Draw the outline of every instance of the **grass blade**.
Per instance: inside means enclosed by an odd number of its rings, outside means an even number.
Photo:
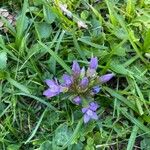
[[[50,47],[48,47],[41,42],[39,40],[39,44],[48,51],[51,55],[52,57],[53,55],[53,57],[65,70],[69,73],[71,73],[71,70],[68,66],[58,55],[59,54],[57,54],[53,51],[50,49],[48,48]]]
[[[21,84],[9,77],[8,79],[7,77],[8,82],[10,82],[10,84],[11,84],[23,92],[28,93],[26,94],[30,94],[30,92],[27,87]]]
[[[35,135],[42,121],[47,110],[48,109],[45,109],[40,118],[36,126],[29,137],[25,142],[26,145],[28,142],[30,142],[30,141]]]
[[[134,126],[132,132],[130,136],[129,141],[127,146],[127,150],[133,150],[133,148],[135,141],[137,133],[139,128],[135,125]]]

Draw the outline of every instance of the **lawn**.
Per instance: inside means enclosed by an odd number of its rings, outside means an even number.
[[[0,5],[0,150],[150,150],[150,0],[1,0]]]

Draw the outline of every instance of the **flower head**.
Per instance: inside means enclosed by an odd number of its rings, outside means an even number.
[[[99,107],[97,103],[96,102],[92,102],[90,101],[94,99],[94,95],[100,92],[101,88],[101,84],[106,82],[110,80],[114,75],[115,74],[109,73],[111,74],[106,74],[102,76],[99,77],[96,71],[96,70],[98,66],[98,61],[97,57],[92,57],[89,63],[89,66],[86,71],[84,65],[82,69],[81,70],[77,61],[73,61],[72,69],[72,73],[71,75],[65,74],[64,73],[62,77],[63,83],[62,81],[59,85],[56,79],[54,80],[47,80],[45,81],[49,88],[43,92],[43,96],[44,95],[48,98],[54,97],[62,92],[65,93],[67,92],[66,96],[69,96],[68,100],[69,99],[71,99],[71,102],[77,105],[80,105],[80,103],[83,107],[86,103],[89,106],[82,108],[83,117],[84,119],[84,123],[86,123],[90,121],[92,119],[97,120],[98,118],[96,111],[98,108]]]
[[[98,105],[96,102],[91,102],[88,107],[82,108],[82,112],[84,115],[84,123],[86,123],[90,121],[92,119],[97,120],[98,118],[98,117],[95,111],[96,111],[99,106]]]
[[[112,73],[108,74],[106,74],[102,76],[99,77],[100,83],[105,83],[109,81],[113,76],[114,78],[114,74]]]

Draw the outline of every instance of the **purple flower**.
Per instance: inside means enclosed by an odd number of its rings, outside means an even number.
[[[81,98],[78,96],[73,99],[73,100],[76,105],[79,105],[81,102]]]
[[[113,73],[109,73],[111,74],[107,74],[99,77],[100,83],[105,83],[109,81],[114,75]]]
[[[79,63],[78,65],[77,61],[73,61],[72,69],[74,77],[75,76],[79,76],[81,71],[80,68]]]
[[[89,68],[92,69],[96,70],[98,66],[98,61],[97,57],[92,57],[90,61],[90,63]]]
[[[95,86],[92,88],[92,92],[95,94],[99,93],[99,92],[101,88],[99,86]]]
[[[88,107],[84,108],[82,108],[82,113],[84,113],[84,123],[87,123],[90,119],[94,119],[97,120],[98,118],[98,117],[95,111],[96,111],[99,106],[98,105],[96,102],[91,102]]]
[[[70,76],[66,74],[63,75],[64,85],[68,87],[72,84],[73,81],[72,76]]]
[[[43,96],[44,95],[48,98],[50,98],[57,95],[61,92],[62,92],[62,89],[60,85],[58,85],[57,81],[52,80],[48,80],[48,79],[45,81],[46,83],[49,87],[48,89],[43,92]]]
[[[87,77],[85,77],[81,80],[80,85],[80,86],[82,89],[86,89],[88,85],[89,81]]]

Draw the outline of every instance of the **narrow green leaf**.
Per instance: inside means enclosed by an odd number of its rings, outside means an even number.
[[[130,136],[129,141],[127,146],[127,150],[133,150],[133,148],[137,134],[139,127],[138,128],[135,124],[132,131],[132,132]]]
[[[63,29],[62,32],[61,32],[59,37],[57,41],[57,43],[55,49],[55,53],[58,54],[59,48],[65,34],[65,32]],[[52,56],[51,55],[50,61],[53,65],[53,67],[51,69],[55,75],[56,71],[56,59]],[[59,30],[59,32],[60,32],[60,31]]]
[[[127,0],[127,3],[126,10],[128,14],[128,15],[133,16],[133,15],[135,8],[135,1],[133,0]]]
[[[39,44],[48,51],[57,62],[69,73],[71,73],[71,70],[65,62],[53,51],[48,47],[41,42],[39,40]]]
[[[43,99],[33,95],[29,94],[22,93],[18,93],[15,95],[26,96],[38,101],[39,102],[45,105],[49,108],[55,111],[58,111],[56,108],[49,103],[43,100]]]
[[[83,60],[86,60],[85,56],[84,51],[82,51],[79,45],[75,35],[73,35],[73,39],[74,45],[79,54]]]
[[[141,116],[142,115],[144,114],[141,104],[140,100],[137,98],[136,97],[136,102],[138,110]]]
[[[80,41],[85,44],[90,45],[92,47],[100,49],[106,49],[108,48],[102,45],[99,45],[89,41],[87,39],[83,38],[79,38],[78,41]]]
[[[0,69],[5,69],[6,68],[7,60],[7,53],[3,51],[1,52],[0,53]]]
[[[150,129],[144,125],[143,124],[141,121],[132,116],[123,109],[121,108],[119,108],[121,113],[133,123],[143,131],[150,135]]]
[[[78,136],[80,132],[81,127],[83,123],[83,120],[80,120],[77,125],[74,131],[74,132],[68,141],[64,144],[62,149],[64,149],[68,147],[69,145],[74,144],[76,139]]]
[[[29,137],[25,142],[25,144],[29,142],[30,142],[30,141],[35,135],[38,129],[39,128],[42,121],[47,110],[48,109],[45,109],[40,118],[36,126]]]
[[[43,5],[43,12],[45,21],[50,24],[54,22],[56,17],[55,13],[53,13],[52,9],[49,7],[45,5],[44,7]]]
[[[28,5],[28,0],[24,0],[23,9],[22,7],[22,12],[17,21],[16,28],[17,29],[16,32],[17,30],[16,35],[16,45],[19,49],[23,36],[23,34],[27,26],[27,21],[26,23],[27,19],[26,21],[27,17],[26,19],[26,13]]]
[[[10,85],[11,84],[23,92],[28,93],[26,94],[30,94],[30,93],[27,87],[21,84],[9,77],[7,79],[9,83],[10,81]]]
[[[148,31],[146,33],[144,40],[143,50],[146,51],[150,48],[150,29],[148,29]]]
[[[138,113],[138,111],[134,104],[132,102],[128,100],[117,92],[116,92],[113,90],[107,87],[104,87],[105,90],[111,95],[119,100],[133,110]]]

